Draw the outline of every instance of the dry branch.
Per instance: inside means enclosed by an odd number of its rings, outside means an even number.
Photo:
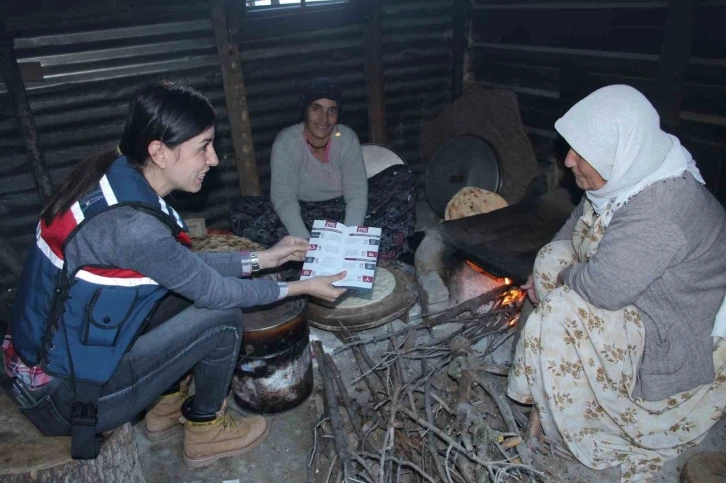
[[[468,312],[474,315],[477,308],[488,303],[502,295],[510,289],[512,285],[502,285],[490,291],[473,298],[447,310],[435,316],[424,321],[424,326],[431,327],[440,324],[453,321],[458,316],[464,313]]]
[[[345,479],[352,475],[351,468],[351,457],[348,448],[348,442],[344,432],[334,387],[333,377],[325,361],[325,353],[320,341],[313,341],[312,345],[315,355],[323,384],[324,394],[324,405],[331,424],[334,440],[334,446],[343,468],[343,475]]]

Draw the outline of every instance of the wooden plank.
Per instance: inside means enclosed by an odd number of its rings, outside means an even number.
[[[241,59],[238,44],[229,42],[228,19],[224,0],[211,0],[211,11],[213,28],[218,49],[227,109],[240,187],[241,196],[257,196],[261,194],[251,130],[251,125],[248,111],[246,90],[241,65]]]
[[[37,187],[41,205],[49,198],[53,191],[53,187],[44,155],[42,150],[38,133],[17,60],[14,49],[12,37],[5,32],[2,24],[0,21],[0,74],[11,97],[17,122],[26,143],[28,158]]]
[[[247,9],[241,28],[231,37],[233,42],[239,42],[259,38],[275,38],[280,36],[308,31],[342,27],[342,26],[361,23],[365,17],[366,0],[354,0],[333,5],[322,5],[308,4],[303,8],[290,9],[285,11],[259,10]]]
[[[534,66],[562,68],[572,66],[624,74],[628,73],[642,77],[650,77],[655,75],[659,58],[658,54],[638,54],[622,52],[566,48],[545,47],[529,45],[486,43],[472,43],[469,49],[472,63],[472,70],[475,72],[488,62],[493,61],[525,63],[529,63]]]
[[[667,1],[643,1],[639,0],[621,1],[595,1],[588,2],[580,0],[570,0],[566,2],[558,2],[538,0],[521,0],[504,3],[491,3],[490,0],[474,0],[474,8],[484,10],[502,10],[525,9],[555,10],[568,9],[596,9],[600,10],[605,9],[628,8],[663,8],[668,6]]]
[[[467,32],[467,0],[453,0],[452,31],[452,74],[451,97],[452,102],[458,98],[463,92],[464,68],[464,55],[468,45]]]
[[[19,281],[22,273],[23,265],[23,260],[9,242],[5,238],[0,238],[0,266],[4,267],[12,276],[15,281]]]
[[[96,0],[91,2],[83,0],[65,0],[61,1],[33,0],[17,0],[3,3],[3,17],[5,17],[5,25],[8,31],[15,32],[25,30],[45,29],[54,28],[75,28],[83,26],[96,26],[100,23],[113,22],[130,18],[131,10],[128,0]]]
[[[44,79],[43,69],[40,62],[25,62],[17,64],[18,65],[23,82],[42,82]]]
[[[682,89],[685,72],[688,66],[691,50],[691,30],[694,20],[696,5],[696,0],[670,0],[657,75],[655,104],[658,109],[664,128],[671,131],[676,131],[680,123],[680,114],[682,99]]]
[[[363,44],[366,78],[367,96],[368,102],[369,142],[386,145],[386,122],[383,65],[382,53],[381,8],[380,0],[371,0],[363,29]]]
[[[473,39],[479,42],[526,45],[637,53],[658,54],[662,43],[663,29],[668,10],[664,8],[638,9],[582,9],[573,8],[548,10],[536,9],[494,10],[475,9],[470,13]]]

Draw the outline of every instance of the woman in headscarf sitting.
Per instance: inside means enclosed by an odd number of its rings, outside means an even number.
[[[695,163],[676,137],[661,131],[657,112],[642,94],[629,86],[615,85],[599,89],[572,107],[554,126],[571,147],[565,162],[586,195],[551,243],[538,252],[531,280],[524,287],[538,306],[526,322],[518,343],[508,383],[508,395],[521,403],[534,404],[531,423],[541,424],[547,438],[566,447],[579,461],[596,470],[622,464],[622,482],[647,481],[669,459],[701,441],[709,429],[720,419],[726,405],[726,343],[716,335],[720,324],[716,319],[726,292],[726,211],[705,187]]]
[[[289,234],[308,239],[313,220],[320,219],[339,221],[349,226],[371,226],[383,229],[379,254],[380,259],[395,259],[409,250],[408,239],[413,235],[415,215],[414,177],[411,169],[404,165],[391,166],[367,180],[362,150],[356,132],[338,121],[343,102],[341,92],[332,80],[318,77],[304,86],[300,95],[301,122],[280,131],[273,144],[271,158],[271,197],[244,197],[231,206],[230,223],[235,234],[269,246]]]

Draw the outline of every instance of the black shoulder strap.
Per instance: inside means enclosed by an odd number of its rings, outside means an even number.
[[[72,406],[71,421],[71,455],[73,459],[93,459],[97,457],[100,451],[102,441],[102,437],[96,434],[96,429],[98,421],[98,404],[102,391],[103,386],[79,381],[76,381],[76,397]]]

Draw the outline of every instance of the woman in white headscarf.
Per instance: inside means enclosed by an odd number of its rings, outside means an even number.
[[[597,470],[621,464],[623,482],[648,481],[667,459],[700,442],[723,413],[726,402],[726,342],[712,336],[716,315],[726,295],[726,211],[707,190],[695,163],[676,137],[661,131],[657,112],[642,94],[629,86],[615,85],[599,89],[572,107],[554,126],[571,146],[565,162],[586,195],[552,242],[539,251],[532,278],[525,287],[537,308],[527,321],[518,343],[508,383],[508,395],[521,403],[534,404],[546,437],[564,446],[583,464]]]

